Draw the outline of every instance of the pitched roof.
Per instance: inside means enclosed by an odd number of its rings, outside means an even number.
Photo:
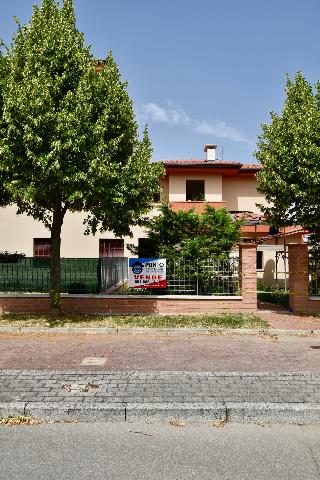
[[[262,169],[262,168],[261,164],[243,164],[241,168],[241,170],[253,170],[258,171]]]
[[[263,215],[262,214],[258,214],[250,211],[233,211],[229,212],[233,218],[239,220],[243,220],[245,225],[265,224],[265,219]]]
[[[171,165],[183,166],[198,165],[209,166],[218,164],[219,165],[226,165],[224,164],[230,165],[228,164],[233,165],[240,166],[241,164],[240,162],[228,161],[220,161],[218,160],[210,161],[195,159],[190,159],[186,160],[182,159],[183,160],[165,160],[163,161],[164,165],[173,166]]]
[[[164,160],[163,163],[165,167],[192,167],[192,168],[196,167],[215,168],[215,167],[222,168],[237,168],[243,171],[248,170],[252,171],[257,171],[261,169],[261,164],[243,164],[239,162],[233,161],[212,160],[212,161],[203,160],[195,159],[189,159],[187,160]]]

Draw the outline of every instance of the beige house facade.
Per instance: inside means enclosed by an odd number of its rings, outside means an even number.
[[[99,233],[95,235],[84,235],[85,227],[83,223],[85,215],[81,213],[67,213],[63,224],[61,238],[61,256],[67,258],[97,258],[102,254],[106,256],[131,256],[127,246],[130,242],[137,244],[139,237],[147,237],[147,233],[140,227],[132,227],[133,238],[125,237],[122,239],[117,239],[111,232]],[[26,215],[17,215],[15,205],[4,208],[0,208],[0,251],[6,251],[24,253],[27,257],[38,256],[46,257],[49,250],[45,248],[45,242],[39,242],[39,240],[50,240],[50,233],[41,222],[37,221]],[[42,244],[44,252],[39,251]]]

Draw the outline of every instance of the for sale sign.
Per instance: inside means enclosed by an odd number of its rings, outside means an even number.
[[[166,288],[167,284],[166,279],[166,259],[150,258],[129,258],[129,271],[128,286],[135,288]]]

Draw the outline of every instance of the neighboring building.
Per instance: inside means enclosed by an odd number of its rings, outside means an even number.
[[[217,144],[205,145],[205,160],[167,160],[163,162],[165,167],[166,174],[162,181],[162,191],[161,200],[169,202],[174,210],[195,208],[199,212],[203,211],[205,203],[217,208],[225,207],[233,217],[245,219],[242,229],[242,241],[258,241],[257,262],[258,277],[268,283],[278,282],[285,286],[288,271],[286,245],[290,243],[302,243],[305,232],[299,227],[291,227],[275,232],[270,231],[257,204],[267,205],[264,196],[258,193],[256,174],[261,168],[261,164],[243,164],[239,162],[219,160],[216,157]]]
[[[268,234],[269,228],[261,223],[261,213],[256,203],[266,204],[264,196],[257,192],[257,185],[256,174],[261,168],[259,164],[242,164],[238,162],[217,160],[215,154],[217,145],[205,145],[206,156],[205,160],[167,160],[163,162],[166,173],[161,185],[163,191],[161,200],[168,202],[174,210],[195,208],[199,212],[203,211],[206,202],[216,208],[225,208],[233,215],[238,217],[247,216],[251,221],[243,229],[243,236],[254,237],[261,234]],[[253,220],[259,224],[252,224]]]
[[[162,190],[159,201],[169,203],[174,210],[195,208],[197,212],[202,212],[206,203],[217,208],[226,208],[233,217],[244,218],[245,223],[242,229],[242,237],[244,241],[259,241],[257,264],[260,277],[269,282],[283,278],[282,272],[288,269],[283,261],[286,243],[301,243],[304,232],[298,228],[291,228],[279,232],[274,236],[269,236],[269,226],[264,222],[261,212],[256,204],[266,204],[264,196],[258,193],[256,174],[262,167],[258,164],[244,164],[234,161],[216,160],[216,145],[205,145],[205,158],[201,160],[164,160],[165,174],[161,181]],[[126,246],[131,243],[143,246],[143,239],[147,237],[147,232],[138,226],[132,229],[133,237],[115,238],[113,234],[108,232],[85,236],[83,221],[86,215],[79,213],[67,213],[62,230],[61,247],[61,257],[131,256]],[[25,215],[16,215],[14,206],[0,209],[0,250],[16,251],[40,258],[48,258],[50,254],[50,233],[42,224]],[[152,214],[156,214],[156,203]]]

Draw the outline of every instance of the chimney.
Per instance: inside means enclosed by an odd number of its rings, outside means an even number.
[[[206,161],[212,161],[216,160],[216,151],[217,145],[215,144],[206,144],[204,148],[204,152],[206,152]]]

